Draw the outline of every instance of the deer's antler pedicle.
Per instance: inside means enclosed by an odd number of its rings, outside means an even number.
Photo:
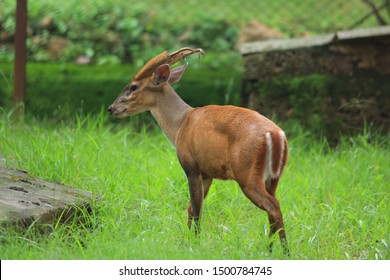
[[[194,49],[187,47],[178,50],[172,53],[170,53],[166,51],[149,60],[139,72],[135,75],[134,80],[141,80],[151,75],[157,67],[161,65],[166,64],[172,65],[181,60],[193,54],[198,53],[201,55],[204,55],[204,51],[200,48],[196,48]]]

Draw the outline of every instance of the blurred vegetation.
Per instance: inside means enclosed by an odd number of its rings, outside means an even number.
[[[185,76],[176,87],[184,100],[194,107],[209,104],[240,104],[240,82],[243,66],[236,44],[241,28],[253,19],[281,33],[284,38],[312,35],[351,28],[371,10],[366,1],[358,0],[347,1],[343,0],[323,1],[312,0],[296,1],[271,0],[261,1],[250,0],[216,1],[195,0],[183,1],[173,0],[145,1],[105,0],[69,0],[60,2],[52,0],[28,1],[29,16],[27,45],[28,49],[27,88],[26,105],[27,112],[35,116],[63,119],[75,113],[86,114],[98,112],[110,104],[133,75],[148,59],[165,50],[171,51],[184,46],[201,47],[207,54],[199,63],[193,59]],[[297,77],[265,83],[260,91],[268,96],[288,93],[289,102],[302,109],[301,114],[304,119],[310,112],[309,125],[319,129],[321,122],[320,116],[312,110],[314,102],[324,95],[319,93],[329,92],[330,85],[326,77]],[[15,27],[15,0],[1,0],[0,5],[0,107],[10,108],[13,80],[12,74],[13,46]],[[373,14],[357,27],[365,27],[379,25]],[[390,15],[385,10],[381,15],[388,21]],[[384,0],[369,0],[379,6]]]
[[[208,66],[214,68],[227,66],[240,71],[238,60],[239,55],[235,47],[240,28],[255,18],[265,25],[282,33],[285,38],[336,31],[349,28],[370,11],[370,7],[364,1],[358,0],[347,1],[343,0],[321,1],[314,0],[292,1],[274,0],[270,1],[238,0],[229,1],[217,0],[213,1],[199,0],[180,1],[176,0],[142,1],[110,0],[69,0],[60,2],[52,0],[28,1],[29,22],[28,31],[28,61],[61,61],[73,62],[81,57],[96,64],[111,64],[130,63],[138,67],[151,57],[164,50],[171,50],[184,46],[200,47],[206,50]],[[12,43],[15,26],[15,0],[2,0],[0,4],[0,61],[13,61],[12,45],[6,43]],[[359,27],[378,25],[375,15],[364,21]],[[379,6],[384,0],[371,0]],[[389,16],[385,11],[383,15],[388,20]]]

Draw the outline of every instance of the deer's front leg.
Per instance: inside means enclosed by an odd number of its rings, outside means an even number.
[[[203,180],[201,174],[187,174],[189,188],[190,196],[190,203],[188,207],[188,221],[187,223],[189,228],[191,228],[192,220],[194,220],[195,228],[195,232],[197,236],[200,232],[199,221],[201,213],[205,194],[202,182]]]
[[[206,197],[212,183],[212,179],[203,179],[202,182],[203,196],[203,202]],[[187,224],[190,229],[194,218],[192,203],[192,200],[191,200],[188,206],[188,219]],[[195,223],[198,223],[197,227],[199,228],[199,218],[198,216],[198,221]],[[201,213],[199,213],[199,215],[200,217]]]

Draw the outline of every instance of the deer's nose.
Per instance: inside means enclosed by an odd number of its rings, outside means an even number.
[[[112,113],[112,106],[109,106],[108,109],[108,111],[111,115]]]

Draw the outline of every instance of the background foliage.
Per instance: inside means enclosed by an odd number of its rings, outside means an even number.
[[[366,0],[344,0],[322,1],[311,0],[297,1],[244,1],[240,0],[226,1],[218,0],[211,2],[203,0],[197,1],[149,1],[99,0],[67,1],[41,0],[28,2],[29,17],[27,46],[28,50],[27,87],[27,111],[38,117],[64,118],[76,112],[99,112],[102,107],[107,107],[141,65],[151,57],[164,50],[172,50],[185,46],[202,47],[206,52],[205,58],[198,63],[194,61],[179,85],[179,92],[187,102],[194,106],[209,104],[239,104],[240,81],[242,69],[242,63],[237,46],[237,42],[241,28],[254,19],[278,32],[285,38],[324,33],[356,26],[363,27],[378,25],[378,20],[373,14],[365,20],[360,21],[372,11]],[[9,108],[11,103],[13,75],[12,66],[16,0],[2,0],[0,4],[0,106]],[[292,80],[281,87],[279,81],[266,85],[261,91],[272,95],[287,92],[296,103],[301,103],[301,91],[309,92],[315,91],[326,92],[324,79],[315,77],[306,81],[307,87],[296,86],[302,79]],[[389,21],[389,11],[385,9],[379,13],[384,20]],[[389,0],[369,0],[378,7]],[[55,63],[43,66],[31,62]],[[69,63],[88,64],[80,67]],[[124,68],[121,64],[130,65]]]
[[[84,56],[99,64],[117,64],[122,62],[134,64],[138,67],[155,54],[164,50],[169,50],[188,45],[205,49],[207,53],[217,54],[210,59],[210,65],[218,67],[225,65],[235,66],[230,61],[238,56],[237,52],[234,48],[240,28],[251,20],[256,19],[267,26],[279,31],[286,38],[329,32],[354,27],[378,26],[378,21],[373,15],[360,23],[361,19],[371,11],[371,7],[364,0],[343,0],[321,1],[312,0],[296,1],[277,0],[273,1],[235,0],[227,2],[222,0],[211,1],[172,1],[162,0],[156,1],[94,0],[70,0],[61,2],[50,0],[39,1],[29,1],[29,31],[28,48],[30,61],[74,61],[80,56]],[[12,60],[11,47],[5,44],[12,41],[15,25],[15,0],[3,0],[0,4],[0,31],[2,35],[2,42],[0,60]],[[55,42],[66,50],[57,54],[50,49]],[[388,22],[390,15],[387,10],[383,10],[379,15]],[[379,8],[386,0],[370,0]]]

